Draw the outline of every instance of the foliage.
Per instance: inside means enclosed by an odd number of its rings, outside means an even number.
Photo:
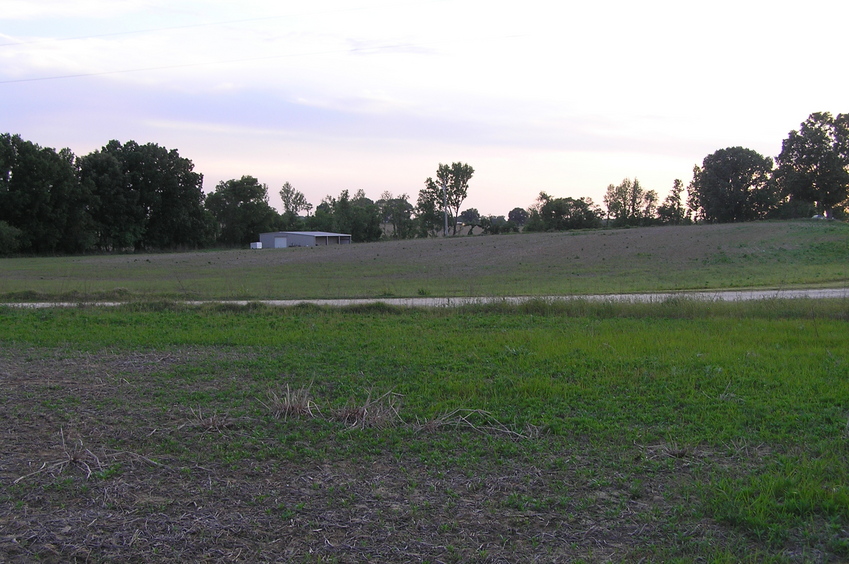
[[[47,546],[70,556],[105,535],[103,521],[123,517],[121,531],[133,530],[130,521],[144,514],[165,523],[154,535],[140,534],[136,543],[168,550],[162,539],[188,513],[199,534],[227,529],[212,519],[230,505],[253,518],[236,528],[242,546],[267,553],[270,542],[242,542],[256,528],[290,548],[323,550],[339,522],[350,522],[357,532],[393,530],[393,539],[415,544],[423,533],[437,535],[431,512],[458,518],[466,533],[451,538],[458,560],[474,560],[479,546],[518,545],[508,559],[573,560],[582,537],[591,537],[579,555],[595,561],[604,540],[617,533],[616,555],[621,560],[786,561],[789,554],[825,561],[845,561],[849,500],[845,404],[848,392],[846,301],[733,304],[674,300],[653,304],[574,301],[558,305],[540,301],[526,306],[392,310],[389,306],[361,309],[190,306],[0,310],[0,350],[6,386],[5,474],[28,477],[0,498],[9,533],[26,539],[29,553],[61,534],[65,542]],[[109,482],[108,469],[88,481],[84,472],[31,474],[50,454],[62,429],[85,440],[86,458],[67,455],[67,461],[97,461],[121,452],[124,464],[119,482]],[[56,519],[78,520],[106,496],[129,511],[105,511],[74,539],[74,527],[57,532]],[[285,526],[255,516],[267,508],[262,498],[244,494],[257,485],[285,515]],[[397,398],[373,430],[363,416],[382,397]],[[360,537],[332,556],[348,557],[378,553]],[[446,494],[412,518],[409,500],[424,501],[423,491]],[[396,541],[379,553],[394,561],[417,559],[430,544],[416,543],[417,558],[398,556]],[[487,415],[464,426],[448,425],[447,415],[460,412]],[[527,542],[544,529],[565,534],[568,542]],[[178,501],[190,493],[203,502],[204,513]],[[354,507],[344,520],[332,510],[342,502]],[[268,490],[283,471],[290,477],[285,488]],[[157,492],[153,507],[143,505],[139,492]],[[42,536],[21,534],[27,516]],[[495,438],[482,424],[510,432]],[[326,495],[337,488],[346,492],[337,502]],[[46,525],[41,516],[52,511],[57,516]],[[372,506],[368,522],[355,520]]]
[[[444,222],[444,218],[441,193],[432,186],[426,184],[425,188],[419,191],[417,202],[415,208],[418,236],[423,237],[430,237],[435,236],[441,231],[445,231]]]
[[[409,194],[403,193],[396,197],[389,191],[385,191],[380,199],[376,203],[380,211],[384,227],[383,231],[385,236],[395,239],[407,239],[415,236],[416,232],[416,222],[413,217],[415,209],[409,200]],[[391,232],[386,228],[391,225]]]
[[[496,235],[504,233],[514,232],[518,232],[518,226],[508,221],[503,215],[499,216],[490,215],[481,217],[479,221],[479,225],[482,230],[482,234],[487,235]]]
[[[813,204],[819,213],[831,217],[835,208],[844,205],[849,195],[849,114],[839,114],[834,117],[829,112],[818,112],[810,115],[801,125],[799,131],[792,130],[782,144],[782,151],[778,158],[778,166],[776,177],[784,197]]]
[[[476,208],[469,208],[460,213],[459,220],[465,225],[473,227],[480,224],[481,216],[479,212]],[[471,235],[471,229],[470,232]]]
[[[656,217],[657,193],[652,190],[644,190],[636,178],[632,181],[626,177],[619,185],[609,185],[604,198],[604,202],[607,208],[608,217],[612,219],[612,226],[627,226],[650,225]]]
[[[717,223],[748,221],[767,218],[776,208],[778,201],[770,176],[773,166],[772,159],[763,156],[753,150],[740,147],[733,147],[719,150],[705,158],[701,167],[694,167],[694,177],[689,189],[689,207],[696,212],[698,218],[706,222]]]
[[[20,245],[19,239],[22,233],[20,229],[11,226],[5,221],[0,221],[0,255],[9,255],[14,253],[19,249]]]
[[[453,227],[452,235],[456,235],[460,208],[467,195],[469,182],[475,170],[469,165],[460,162],[456,162],[449,165],[439,163],[435,182],[430,176],[425,180],[425,187],[419,194],[420,209],[429,216],[427,220],[431,221],[435,211],[447,213],[449,222]],[[430,232],[432,225],[428,225]]]
[[[280,219],[277,213],[268,203],[267,186],[251,176],[243,176],[238,180],[233,179],[221,182],[216,186],[215,191],[207,196],[206,205],[215,219],[217,226],[217,239],[221,244],[240,246],[257,240],[260,233],[276,230],[280,224]]]
[[[203,246],[210,241],[211,231],[210,218],[203,206],[202,175],[195,172],[191,161],[180,156],[177,150],[170,150],[152,143],[140,145],[133,140],[123,144],[113,139],[100,150],[81,158],[80,175],[82,182],[96,195],[98,204],[93,214],[96,226],[98,249],[115,250],[130,247],[137,249],[162,249]]]
[[[23,252],[36,253],[73,253],[85,250],[91,246],[91,216],[89,211],[95,202],[90,191],[78,181],[76,170],[76,158],[68,148],[57,152],[51,148],[43,148],[16,135],[2,134],[0,138],[0,220],[20,231],[16,237],[18,249]]]
[[[299,216],[301,211],[305,211],[309,213],[313,206],[306,199],[305,195],[301,192],[295,189],[289,182],[285,182],[279,193],[282,201],[284,210],[281,216],[281,229],[286,230],[300,230],[303,226],[303,222]]]
[[[682,200],[683,183],[680,179],[676,179],[670,192],[663,204],[658,207],[657,211],[657,215],[662,224],[680,225],[691,221],[690,214],[690,210],[685,207]]]
[[[591,199],[585,198],[574,199],[570,197],[562,198],[554,198],[544,192],[540,192],[536,204],[532,209],[525,227],[527,232],[540,231],[558,231],[576,229],[594,228],[600,226],[600,219],[599,214]]]
[[[519,227],[523,227],[528,220],[530,215],[528,211],[520,207],[516,207],[509,212],[507,217],[508,221]]]
[[[380,209],[377,204],[365,196],[364,192],[360,189],[351,199],[348,190],[343,190],[338,198],[327,196],[323,202],[317,207],[315,215],[307,220],[307,225],[319,230],[350,234],[353,242],[369,242],[379,240],[382,234]]]

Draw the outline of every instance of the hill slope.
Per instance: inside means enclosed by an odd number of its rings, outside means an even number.
[[[541,295],[792,286],[805,285],[844,287],[849,281],[849,225],[832,222],[799,221],[687,226],[396,241],[335,247],[270,250],[232,250],[158,254],[14,259],[0,259],[0,297],[7,299],[150,297],[201,299],[275,299],[430,295],[434,296]]]

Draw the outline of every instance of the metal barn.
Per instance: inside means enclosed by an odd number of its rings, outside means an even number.
[[[263,249],[269,249],[293,247],[305,247],[322,246],[342,244],[351,244],[351,234],[346,234],[311,231],[282,231],[278,232],[260,233],[260,242]]]

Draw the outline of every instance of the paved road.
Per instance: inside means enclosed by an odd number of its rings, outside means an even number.
[[[471,304],[500,303],[519,303],[539,299],[551,301],[579,300],[629,302],[642,303],[662,302],[670,299],[681,298],[711,301],[726,301],[731,302],[770,299],[785,299],[808,298],[817,299],[830,298],[849,299],[849,287],[838,289],[801,289],[689,292],[644,293],[632,294],[545,296],[483,297],[434,297],[340,299],[256,300],[230,300],[186,301],[187,305],[201,305],[207,303],[216,303],[242,305],[257,302],[275,306],[292,306],[306,303],[333,306],[345,306],[378,303],[410,307],[454,307]],[[81,302],[31,302],[29,303],[6,303],[9,307],[32,308],[67,307],[80,306]],[[113,306],[122,305],[123,302],[86,302],[85,305]]]

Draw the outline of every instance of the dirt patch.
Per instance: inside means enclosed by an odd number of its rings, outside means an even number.
[[[236,352],[198,348],[167,351],[77,353],[69,350],[7,349],[0,353],[0,385],[4,391],[1,418],[3,456],[0,465],[0,559],[11,562],[166,561],[254,562],[307,561],[352,562],[493,562],[634,561],[696,554],[716,544],[743,555],[750,543],[699,515],[682,497],[695,480],[694,472],[717,454],[679,446],[657,445],[612,451],[590,446],[579,440],[547,437],[517,443],[468,430],[439,429],[387,445],[378,431],[351,438],[355,431],[340,424],[311,425],[309,421],[284,421],[249,413],[197,412],[148,399],[196,385],[168,375],[200,362],[225,361]],[[468,457],[456,444],[469,444],[491,455]]]

